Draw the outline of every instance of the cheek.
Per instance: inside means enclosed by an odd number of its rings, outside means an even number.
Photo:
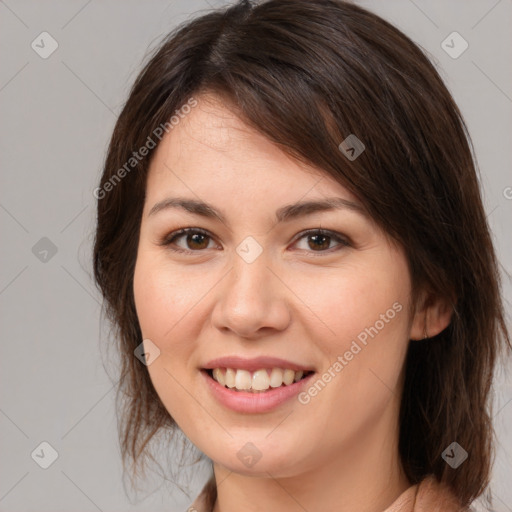
[[[142,333],[143,339],[148,339],[157,346],[160,351],[159,355],[147,368],[151,381],[163,405],[182,430],[190,431],[189,419],[200,411],[190,411],[192,402],[186,390],[190,376],[194,346],[191,341],[193,333],[188,334],[183,330],[188,324],[182,321],[198,298],[188,292],[188,287],[180,283],[176,276],[145,254],[138,257],[134,275],[134,297],[137,314]]]
[[[321,326],[324,334],[320,336],[311,329],[311,339],[315,339],[324,356],[323,373],[303,398],[315,412],[311,417],[318,416],[325,417],[338,426],[338,432],[354,432],[375,420],[380,416],[394,394],[398,394],[399,381],[408,343],[409,316],[408,312],[410,288],[406,263],[398,258],[383,259],[372,268],[354,265],[347,267],[327,281],[318,279],[316,287],[304,286],[300,292],[307,306],[318,315],[321,321],[316,320],[316,327]],[[349,425],[346,421],[349,410],[352,420]]]
[[[197,286],[190,286],[189,282],[185,281],[180,273],[170,268],[163,262],[154,257],[141,253],[137,260],[134,276],[134,294],[136,310],[143,336],[151,339],[158,343],[164,343],[166,339],[172,338],[172,333],[184,325],[180,323],[191,311],[198,299]]]
[[[142,255],[137,261],[134,276],[134,294],[136,310],[142,333],[143,339],[148,339],[158,347],[160,354],[153,364],[148,366],[148,370],[157,390],[165,383],[165,387],[174,387],[171,374],[181,381],[186,372],[190,371],[189,365],[193,363],[191,356],[194,350],[193,333],[185,331],[192,326],[186,319],[198,297],[190,292],[189,287],[180,282],[176,275],[148,256]]]
[[[352,341],[358,339],[363,343],[378,333],[379,338],[403,338],[402,334],[407,330],[408,320],[409,281],[407,270],[395,262],[395,267],[381,263],[370,268],[366,265],[347,265],[338,272],[320,273],[306,277],[303,273],[300,279],[295,279],[293,289],[299,299],[304,311],[314,314],[302,315],[302,319],[309,317],[310,339],[318,340],[322,345],[322,350],[328,353],[342,353],[349,348]]]

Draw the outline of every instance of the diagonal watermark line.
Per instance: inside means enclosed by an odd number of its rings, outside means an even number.
[[[234,473],[228,469],[228,473],[220,481],[216,482],[217,488],[230,476]]]
[[[62,233],[79,217],[86,209],[87,209],[89,205],[86,205],[79,213],[74,216],[68,224],[66,224],[64,228],[59,232]]]
[[[473,61],[471,61],[476,68],[496,87],[511,103],[512,101],[512,100],[498,85],[492,78],[488,75]]]
[[[228,473],[224,475],[222,479],[218,480],[216,478],[214,470],[212,475],[217,489],[218,490],[221,485],[233,474],[233,472],[229,470],[225,469]],[[194,512],[194,509],[189,509],[190,512]],[[212,463],[212,470],[213,468],[213,461]]]
[[[0,203],[0,207],[17,223],[28,235],[29,232],[19,220],[6,208],[1,204]]]
[[[163,369],[168,375],[174,379],[177,384],[181,386],[184,391],[206,412],[230,437],[233,437],[217,419],[198,401],[180,382],[164,367]]]
[[[497,5],[501,3],[502,0],[498,0],[480,19],[470,28],[473,29],[478,25],[494,10]]]
[[[71,69],[64,61],[61,61],[64,66],[86,87],[110,112],[115,116],[117,117],[116,113],[112,110],[112,108],[105,103],[101,98],[101,97],[96,94],[76,73],[76,72]]]
[[[101,302],[86,288],[71,274],[67,268],[62,265],[60,265],[63,270],[83,289],[87,294],[91,297],[101,306]]]
[[[512,508],[510,508],[508,504],[503,501],[494,491],[493,494],[493,498],[497,498],[507,509],[508,510],[512,512]]]
[[[306,512],[308,512],[306,508],[291,494],[283,487],[275,477],[268,472],[266,473],[287,493],[290,497],[292,499]]]
[[[370,368],[367,369],[384,385],[392,394],[395,394],[394,390],[389,387],[374,371]]]
[[[10,7],[6,4],[4,0],[0,0],[0,3],[4,5],[26,28],[30,28],[29,27]]]
[[[486,218],[490,217],[490,216],[499,206],[499,204],[495,206],[486,216]]]
[[[70,22],[76,18],[76,16],[82,12],[92,0],[88,0],[86,4],[85,4],[68,20],[61,28],[61,30],[65,28]]]
[[[426,12],[421,9],[413,0],[408,0],[426,17],[438,30],[439,28],[439,26],[428,16]]]
[[[323,325],[328,328],[335,337],[336,333],[308,306],[291,288],[287,285],[286,284],[271,268],[267,266],[266,268],[272,272],[293,294],[308,308],[311,312]]]
[[[118,384],[116,383],[85,413],[61,438],[61,440],[65,439],[74,428],[92,411],[114,388]]]
[[[502,411],[508,406],[508,404],[512,402],[512,398],[511,398],[493,415],[493,418],[496,418],[501,412]]]
[[[273,428],[265,437],[266,438],[272,434],[294,411],[293,409],[288,415]]]
[[[27,61],[18,72],[17,72],[9,79],[7,83],[6,83],[0,88],[0,92],[13,80],[28,66],[29,62]]]
[[[24,476],[19,479],[1,498],[0,499],[1,502],[17,485],[30,473],[28,471]]]
[[[28,439],[29,439],[29,436],[13,421],[1,408],[0,411],[15,427]]]
[[[511,277],[511,272],[509,272],[509,270],[500,262],[502,261],[498,261],[499,264],[505,274],[509,277]]]
[[[190,307],[190,309],[186,311],[180,319],[164,334],[164,338],[165,337],[173,330],[176,325],[184,319],[186,315],[188,315],[197,304],[222,280],[233,268],[232,266],[211,288],[200,297],[194,305]]]
[[[28,265],[26,265],[8,284],[1,290],[0,291],[0,295],[19,277],[28,267]]]
[[[103,511],[86,493],[69,477],[62,469],[61,472],[78,490],[101,512],[103,512]]]

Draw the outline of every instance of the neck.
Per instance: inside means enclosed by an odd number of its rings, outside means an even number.
[[[411,485],[403,472],[398,455],[398,425],[394,424],[389,430],[390,424],[396,416],[396,410],[390,410],[379,419],[380,426],[375,424],[367,426],[368,433],[359,432],[357,443],[353,440],[337,450],[339,455],[335,457],[336,450],[331,449],[320,464],[316,458],[314,463],[304,463],[300,471],[296,467],[292,476],[277,476],[277,471],[263,471],[267,476],[247,476],[236,473],[214,462],[214,472],[217,485],[217,499],[212,512],[236,512],[243,510],[250,512],[259,512],[271,510],[284,510],[292,512],[335,510],[339,512],[383,512]],[[388,432],[394,433],[383,436],[383,427]]]

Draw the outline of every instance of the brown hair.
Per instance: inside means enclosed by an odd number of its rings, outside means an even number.
[[[292,156],[321,169],[356,195],[380,227],[404,248],[410,268],[414,297],[421,288],[451,300],[455,312],[449,327],[432,339],[410,342],[400,416],[399,454],[410,482],[417,483],[430,473],[450,486],[463,505],[481,494],[489,482],[493,436],[489,398],[494,366],[501,347],[510,347],[501,300],[497,263],[481,199],[469,136],[458,108],[431,62],[408,37],[379,17],[355,5],[338,0],[268,0],[255,5],[243,0],[232,6],[205,14],[175,29],[156,50],[136,80],[118,120],[111,139],[100,185],[101,191],[149,136],[192,96],[209,90],[222,97],[238,116]],[[118,392],[124,403],[120,432],[123,464],[128,458],[143,466],[148,441],[163,427],[172,432],[177,427],[157,396],[146,369],[132,352],[143,341],[134,306],[133,277],[150,154],[98,199],[94,263],[95,278],[105,299],[105,310],[116,329],[122,364]],[[445,463],[440,454],[455,440],[470,454],[466,462],[454,470]],[[365,144],[366,150],[353,162],[337,147],[350,134],[354,134]]]

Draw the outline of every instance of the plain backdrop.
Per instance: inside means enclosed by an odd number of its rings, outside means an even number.
[[[2,262],[0,270],[1,344],[0,429],[0,510],[36,512],[79,511],[184,511],[203,485],[206,465],[190,483],[189,495],[159,478],[152,479],[143,493],[129,499],[123,486],[114,410],[114,386],[104,369],[103,344],[108,342],[105,326],[100,326],[100,298],[91,279],[91,246],[94,229],[95,200],[92,194],[99,178],[107,144],[119,111],[148,51],[178,23],[223,4],[214,0],[117,0],[28,1],[0,0],[0,142],[1,154],[0,223],[2,235]],[[367,0],[357,2],[394,23],[429,53],[462,110],[472,136],[481,172],[485,204],[500,260],[508,309],[511,300],[512,242],[510,231],[512,208],[511,141],[512,84],[511,55],[512,2],[508,0]],[[499,372],[495,387],[495,423],[499,440],[492,486],[496,512],[512,511],[512,434],[512,396],[510,372]],[[442,45],[448,36],[455,38],[450,55]],[[43,457],[48,462],[57,457],[47,469],[42,469]],[[58,48],[45,59],[41,55],[52,50],[52,45]],[[467,44],[468,48],[455,59],[454,55]]]

